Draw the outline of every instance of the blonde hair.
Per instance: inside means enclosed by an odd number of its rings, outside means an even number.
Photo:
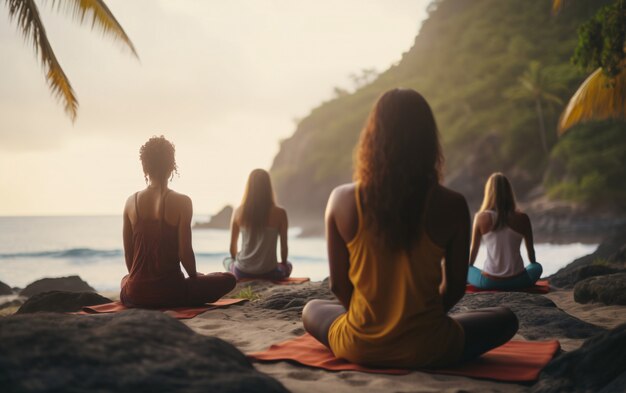
[[[255,169],[250,173],[242,201],[242,212],[240,222],[241,226],[247,228],[252,232],[267,226],[269,217],[270,209],[275,206],[274,195],[269,174],[268,172],[262,169]]]
[[[516,211],[516,202],[514,193],[511,184],[505,175],[499,172],[492,174],[486,182],[484,192],[484,198],[481,206],[479,212],[487,210],[494,210],[497,214],[493,228],[498,229],[504,226],[507,222],[509,214]]]

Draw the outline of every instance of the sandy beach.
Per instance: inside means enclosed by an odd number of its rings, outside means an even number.
[[[304,334],[300,317],[301,307],[294,307],[277,310],[269,309],[263,299],[278,297],[281,293],[292,294],[296,292],[325,294],[321,282],[313,282],[291,287],[269,286],[265,283],[255,282],[244,284],[239,286],[251,286],[261,299],[225,309],[210,311],[183,322],[197,332],[204,335],[218,337],[231,343],[245,353],[266,349],[271,344],[276,343]],[[295,365],[286,362],[266,363],[255,362],[255,368],[277,379],[292,392],[306,392],[321,391],[350,392],[357,388],[363,392],[442,392],[517,392],[527,391],[529,387],[517,384],[508,384],[467,378],[415,372],[403,376],[379,375],[348,371],[332,372]],[[559,290],[545,296],[555,302],[561,310],[586,322],[610,329],[626,322],[626,306],[607,306],[596,304],[581,305],[573,301],[573,290]],[[565,337],[555,337],[561,342],[563,350],[571,351],[581,346],[585,339],[572,339]],[[514,339],[525,340],[523,336],[519,334]]]

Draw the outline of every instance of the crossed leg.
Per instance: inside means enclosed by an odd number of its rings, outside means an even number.
[[[210,273],[212,274],[200,275],[192,278],[190,277],[185,279],[185,283],[187,287],[187,301],[186,303],[195,305],[214,302],[232,290],[236,285],[236,277],[230,273]]]
[[[346,309],[337,301],[315,299],[306,304],[302,312],[303,324],[306,331],[326,346],[330,348],[328,340],[328,333],[331,325],[337,318],[346,312]]]
[[[505,307],[491,307],[449,315],[463,327],[465,334],[465,342],[463,354],[461,360],[462,362],[474,359],[486,352],[507,342],[514,336],[518,329],[518,320],[514,313],[509,309]]]

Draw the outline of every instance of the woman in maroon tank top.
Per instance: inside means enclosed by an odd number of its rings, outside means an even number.
[[[123,236],[126,263],[129,273],[122,280],[120,297],[123,305],[139,307],[164,307],[197,305],[215,301],[233,289],[237,283],[235,277],[229,273],[215,273],[204,275],[196,271],[195,255],[192,248],[191,237],[192,201],[188,196],[173,191],[168,188],[168,181],[177,170],[174,145],[162,136],[152,138],[141,147],[140,156],[147,185],[145,189],[137,192],[128,198],[124,211]],[[181,262],[189,277],[185,278],[180,266]]]

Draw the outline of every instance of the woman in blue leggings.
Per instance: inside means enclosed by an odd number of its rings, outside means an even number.
[[[533,242],[532,227],[528,216],[516,208],[515,196],[509,181],[502,173],[495,173],[490,176],[485,186],[484,198],[481,208],[475,216],[468,274],[468,283],[482,289],[515,290],[533,286],[540,277],[543,271],[542,266],[536,261]],[[487,256],[482,271],[474,266],[480,245],[483,240],[487,250]],[[530,262],[529,266],[525,268],[520,252],[521,241],[524,240]]]

